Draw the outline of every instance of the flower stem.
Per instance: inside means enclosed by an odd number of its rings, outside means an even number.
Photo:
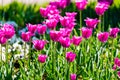
[[[80,28],[82,28],[82,11],[80,9]],[[81,31],[80,34],[81,36]]]
[[[102,16],[99,16],[99,20],[101,21],[100,23],[99,21],[98,30],[98,32],[101,31],[101,23],[102,21],[100,20],[102,20]]]
[[[70,75],[69,71],[70,67],[70,64],[71,63],[67,62],[67,69],[66,76],[66,80],[69,80],[69,73]]]

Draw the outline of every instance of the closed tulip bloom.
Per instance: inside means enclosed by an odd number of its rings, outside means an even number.
[[[59,40],[60,44],[64,47],[66,48],[70,47],[71,43],[71,39],[68,37],[64,37],[66,38],[61,37]]]
[[[35,49],[38,50],[42,50],[44,47],[46,43],[46,41],[44,40],[33,40],[33,44]]]
[[[81,37],[73,36],[72,41],[75,46],[78,46],[82,41],[82,37],[80,36]]]
[[[103,42],[103,43],[107,42],[109,35],[109,33],[107,32],[102,32],[97,35],[99,41]]]
[[[70,74],[70,80],[76,80],[76,74]]]
[[[37,25],[27,24],[28,31],[32,33],[33,34],[34,34],[37,28]]]
[[[53,29],[56,28],[58,21],[55,19],[47,19],[45,23],[49,29]]]
[[[98,2],[109,3],[107,4],[111,5],[113,4],[113,0],[98,0]]]
[[[4,33],[4,37],[7,39],[9,39],[13,37],[15,33],[14,27],[12,25],[8,24],[4,24],[2,29]]]
[[[37,26],[37,30],[38,34],[42,34],[41,35],[45,34],[47,28],[46,25],[44,25],[38,24]]]
[[[72,52],[67,52],[66,54],[66,58],[68,62],[73,62],[75,60],[76,56],[76,54]]]
[[[78,10],[84,10],[85,9],[88,2],[86,1],[88,0],[76,0],[76,6]]]
[[[95,10],[97,14],[98,15],[103,15],[106,10],[108,9],[109,5],[106,3],[98,3],[96,7],[95,6]]]
[[[56,42],[60,40],[58,39],[60,39],[62,35],[60,31],[52,31],[54,30],[50,31],[50,36],[51,40],[55,41]]]
[[[89,39],[91,37],[92,33],[92,29],[91,29],[84,27],[81,29],[82,33],[82,37],[86,39]]]
[[[109,36],[113,38],[116,38],[119,31],[119,28],[111,28],[109,33],[111,34]]]
[[[114,70],[118,69],[117,68],[117,65],[114,64],[112,68]]]
[[[45,62],[47,58],[47,55],[41,54],[38,56],[38,61],[42,63],[46,63]]]
[[[32,35],[31,32],[25,32],[27,33],[23,32],[22,31],[21,37],[23,41],[28,42],[30,41]]]
[[[86,24],[88,28],[92,28],[92,29],[96,28],[96,25],[101,21],[96,19],[98,18],[92,19],[93,18],[88,18],[86,19],[85,20]]]

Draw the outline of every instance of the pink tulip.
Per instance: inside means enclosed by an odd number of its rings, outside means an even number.
[[[31,32],[25,32],[27,33],[23,32],[22,31],[21,37],[23,41],[28,42],[30,41],[32,35]]]
[[[35,49],[38,50],[42,50],[44,47],[46,43],[46,41],[44,40],[33,40],[33,44]]]
[[[66,38],[61,37],[59,40],[60,43],[63,47],[68,48],[71,44],[71,39],[68,37],[64,37]]]
[[[9,39],[13,37],[15,33],[14,27],[12,25],[8,24],[4,24],[2,29],[4,33],[4,37],[7,39]]]
[[[58,21],[55,19],[47,19],[45,23],[46,23],[46,24],[49,29],[53,29],[56,28]]]
[[[67,51],[66,56],[67,61],[72,62],[75,60],[76,56],[76,54],[72,52],[68,52]]]
[[[120,77],[120,71],[117,72],[119,79]]]
[[[38,57],[38,61],[42,63],[45,63],[47,56],[48,55],[40,54]]]
[[[42,17],[46,18],[48,13],[46,8],[40,8],[40,13]]]
[[[99,15],[103,15],[106,10],[107,10],[109,6],[110,5],[106,3],[102,3],[100,2],[96,5],[95,10],[98,16]]]
[[[47,27],[44,25],[38,24],[37,26],[37,30],[38,34],[42,34],[41,35],[45,34]]]
[[[62,33],[62,37],[70,37],[70,35],[72,31],[71,29],[64,28],[60,28],[60,32]]]
[[[74,17],[78,14],[75,12],[67,12],[65,13],[67,17],[71,17],[76,18]]]
[[[85,9],[88,2],[86,1],[88,0],[76,0],[76,6],[78,10],[84,10]]]
[[[0,44],[4,44],[8,41],[7,40],[4,36],[4,31],[0,29]]]
[[[75,46],[77,46],[81,43],[82,39],[81,35],[80,37],[74,36],[73,35],[72,41]]]
[[[76,74],[70,74],[70,80],[76,80]]]
[[[111,28],[109,33],[111,34],[109,36],[113,38],[116,38],[118,33],[120,29],[118,28]]]
[[[37,28],[37,25],[27,24],[28,31],[32,33],[33,34],[34,34]]]
[[[61,17],[60,20],[61,25],[65,28],[72,29],[73,29],[76,24],[74,21],[75,21],[73,18],[69,17],[64,16],[66,17]]]
[[[117,65],[114,64],[112,68],[114,70],[118,69],[117,68]]]
[[[91,37],[92,33],[92,29],[91,29],[84,27],[81,29],[82,33],[82,37],[86,39],[89,39]]]
[[[55,15],[48,14],[48,19],[56,19],[58,22],[61,16],[58,14],[53,14]]]
[[[104,43],[107,42],[109,35],[109,33],[107,32],[102,32],[97,35],[97,36],[99,40],[100,41]]]
[[[52,40],[56,42],[60,40],[58,39],[60,39],[62,35],[60,31],[52,31],[54,30],[50,31],[50,37]]]
[[[101,21],[96,19],[98,18],[92,19],[93,18],[88,18],[86,19],[85,20],[86,24],[88,28],[92,28],[92,29],[96,28],[96,25]]]

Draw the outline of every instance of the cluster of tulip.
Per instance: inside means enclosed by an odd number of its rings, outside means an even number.
[[[98,34],[97,35],[98,40],[103,43],[107,42],[107,41],[109,37],[114,38],[116,38],[118,33],[120,32],[120,29],[116,27],[117,28],[111,28],[109,32],[100,32],[105,30],[101,30],[101,26],[103,27],[101,24],[102,20],[101,18],[104,13],[109,7],[112,3],[110,0],[110,2],[106,0],[105,2],[101,0],[98,3],[95,8],[96,13],[99,17],[99,19],[95,18],[88,18],[84,20],[86,24],[86,27],[82,27],[81,24],[82,24],[81,21],[82,19],[80,18],[80,28],[81,34],[78,36],[72,34],[72,32],[76,29],[74,28],[76,25],[76,21],[75,16],[76,18],[77,14],[76,12],[66,12],[64,17],[59,14],[61,13],[60,10],[65,8],[70,4],[70,0],[56,0],[58,1],[50,2],[50,4],[45,8],[40,8],[40,15],[45,18],[45,21],[42,22],[42,24],[34,24],[36,25],[31,24],[27,24],[27,32],[22,32],[21,35],[22,40],[26,43],[28,42],[33,43],[34,48],[38,51],[39,51],[43,50],[46,44],[50,41],[44,38],[45,39],[32,40],[32,37],[36,35],[37,32],[40,36],[44,36],[47,31],[49,35],[51,43],[50,42],[51,47],[54,41],[55,44],[54,45],[57,43],[61,43],[60,44],[65,50],[71,46],[72,44],[75,46],[79,46],[83,39],[88,39],[92,36],[93,32],[96,28],[98,28],[97,30]],[[2,28],[0,30],[0,42],[1,44],[5,44],[6,43],[8,39],[12,38],[12,37],[15,33],[15,31],[12,25],[6,24],[4,24]],[[49,57],[53,57],[51,58],[53,62],[52,61],[53,72],[54,74],[54,68],[57,66],[53,63],[56,63],[55,59],[55,51],[50,54],[51,55],[42,54],[38,55],[38,61],[42,63],[45,63],[47,58]],[[74,62],[76,57],[78,58],[80,56],[77,56],[75,52],[71,51],[65,51],[64,56],[68,64],[69,63]],[[80,9],[80,15],[81,13],[81,11],[85,9],[88,3],[88,1],[86,0],[76,0],[76,7],[79,11]],[[67,68],[68,72],[64,75],[66,76],[66,80],[72,80],[76,80],[77,77],[76,72],[74,72],[69,75],[69,68]],[[115,70],[116,68],[120,66],[119,64],[120,60],[117,58],[115,58],[113,69]],[[58,24],[59,24],[63,27],[58,30],[56,30],[56,28]],[[120,72],[118,72],[118,76],[120,76]],[[82,17],[81,15],[79,16]],[[98,24],[98,27],[97,26]],[[65,64],[66,66],[66,63]]]

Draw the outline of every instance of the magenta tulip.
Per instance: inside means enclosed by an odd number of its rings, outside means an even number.
[[[66,58],[68,62],[73,62],[75,60],[76,56],[76,54],[72,52],[67,52],[66,54]]]
[[[75,46],[78,46],[82,41],[82,37],[80,36],[81,37],[73,36],[72,41]]]
[[[4,33],[4,37],[7,39],[9,39],[13,37],[15,33],[14,27],[12,25],[8,24],[4,24],[2,28],[2,29]]]
[[[38,50],[42,50],[44,47],[46,43],[46,41],[44,40],[33,40],[33,44],[35,49]]]
[[[47,58],[47,55],[41,54],[38,56],[38,61],[42,63],[46,63],[45,62]]]
[[[22,31],[21,37],[23,41],[28,42],[30,41],[32,35],[31,32],[25,32],[27,33],[23,32]]]
[[[4,44],[8,41],[7,40],[4,36],[4,31],[0,29],[0,44]]]
[[[114,4],[113,3],[113,0],[98,0],[98,2],[107,3],[110,5]]]
[[[78,10],[84,10],[85,9],[88,2],[86,1],[88,0],[76,0],[76,6]]]
[[[68,48],[71,44],[72,41],[71,40],[69,37],[64,37],[66,38],[61,37],[59,40],[60,43],[63,47]]]
[[[49,29],[53,29],[56,28],[58,21],[55,19],[47,19],[45,23],[46,23],[46,24]]]
[[[61,17],[60,20],[61,25],[65,28],[72,29],[73,29],[76,24],[74,21],[75,21],[73,17],[71,18],[72,17],[68,17],[64,16],[66,17]]]
[[[45,34],[47,27],[44,25],[38,24],[37,26],[37,30],[38,34],[42,34],[41,35]]]
[[[48,13],[46,8],[40,8],[40,13],[42,17],[46,18]]]
[[[109,5],[106,3],[98,3],[95,8],[95,10],[98,16],[99,15],[103,15],[106,10],[108,9]]]
[[[89,39],[91,37],[92,33],[92,29],[91,29],[84,27],[81,29],[82,33],[82,37],[86,39]]]
[[[107,32],[102,32],[97,35],[99,41],[103,42],[103,43],[107,42],[109,35],[109,33]]]
[[[76,74],[70,74],[70,80],[76,80]]]
[[[120,77],[120,71],[117,72],[119,79]]]
[[[72,29],[62,28],[60,28],[60,32],[62,33],[62,37],[70,37],[70,35],[72,31]]]
[[[56,42],[60,40],[58,39],[60,39],[62,35],[60,31],[52,31],[54,30],[50,31],[50,37],[52,40]]]
[[[35,32],[37,28],[37,25],[27,24],[28,31],[32,33],[34,35]]]
[[[78,14],[75,12],[67,12],[65,13],[67,17],[71,17],[76,18],[74,17]]]
[[[120,29],[118,28],[111,28],[109,33],[111,34],[109,36],[113,38],[116,38],[118,33]]]
[[[93,18],[88,18],[86,19],[85,20],[86,24],[88,28],[92,28],[92,29],[96,28],[96,25],[101,21],[96,19],[98,18],[92,19]]]

